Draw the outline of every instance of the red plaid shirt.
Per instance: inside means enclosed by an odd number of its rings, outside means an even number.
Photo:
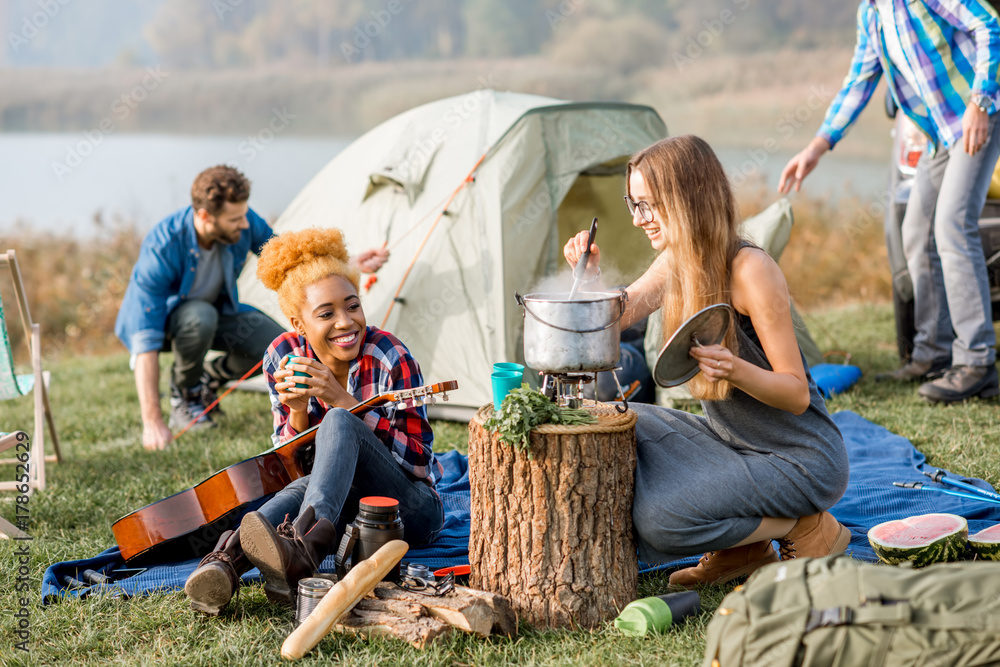
[[[418,387],[424,382],[418,365],[404,345],[390,333],[368,326],[365,331],[359,355],[350,363],[347,391],[360,402],[385,392]],[[433,486],[441,478],[443,471],[432,450],[433,435],[424,406],[400,410],[393,404],[384,404],[365,413],[361,418],[387,447],[396,461],[411,474]],[[286,332],[273,341],[264,355],[263,370],[268,386],[274,420],[273,444],[277,445],[287,441],[298,433],[289,423],[290,410],[278,400],[274,376],[283,357],[288,354],[319,360],[305,338],[294,332]],[[320,423],[330,407],[318,398],[309,397],[308,414],[310,428]]]

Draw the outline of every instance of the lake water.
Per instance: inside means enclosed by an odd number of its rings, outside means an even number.
[[[18,219],[40,229],[71,232],[82,237],[93,234],[93,216],[99,212],[109,221],[117,217],[134,222],[144,231],[171,212],[190,203],[190,187],[197,173],[209,166],[226,162],[239,168],[252,181],[251,207],[272,222],[317,172],[350,143],[350,139],[330,138],[275,137],[268,143],[252,144],[244,137],[150,135],[142,134],[104,136],[96,146],[81,133],[53,134],[0,134],[0,234],[9,233]]]
[[[0,134],[0,237],[13,232],[18,222],[32,229],[42,229],[86,237],[94,234],[93,218],[99,212],[107,222],[118,218],[136,223],[143,232],[167,214],[190,203],[189,188],[196,174],[208,166],[226,162],[242,170],[253,183],[250,206],[273,222],[305,184],[329,161],[347,146],[351,139],[326,137],[312,138],[278,136],[265,143],[252,144],[247,137],[128,134],[87,137],[82,133]],[[831,153],[806,182],[810,193],[840,196],[849,192],[863,196],[877,194],[886,183],[886,167],[883,161],[845,159]],[[791,154],[756,155],[742,148],[719,148],[720,159],[735,178],[760,175],[770,187],[776,186],[778,175]]]
[[[832,152],[824,156],[819,165],[804,181],[801,188],[802,194],[819,197],[827,196],[833,199],[854,195],[864,198],[878,196],[885,192],[888,184],[889,170],[888,159],[874,159],[845,156]],[[721,147],[714,149],[734,183],[748,182],[753,183],[759,179],[777,195],[776,190],[781,172],[795,153],[790,151],[777,151],[769,155],[759,147],[751,148]],[[795,194],[791,194],[793,205]],[[886,141],[890,141],[887,134]]]

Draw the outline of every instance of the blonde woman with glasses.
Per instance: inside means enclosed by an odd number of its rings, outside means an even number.
[[[728,303],[737,313],[721,343],[691,349],[701,371],[688,383],[693,396],[700,399],[705,416],[650,405],[632,404],[638,415],[636,431],[638,449],[633,517],[642,561],[659,564],[703,553],[698,565],[671,574],[670,585],[688,588],[731,581],[780,558],[771,543],[777,539],[782,558],[817,557],[846,550],[851,533],[826,511],[842,496],[848,481],[848,461],[842,436],[828,414],[795,339],[786,280],[771,256],[738,236],[739,215],[732,189],[719,160],[705,141],[692,135],[665,139],[635,154],[627,165],[626,201],[634,226],[643,232],[659,255],[641,277],[628,288],[628,306],[622,320],[623,328],[661,308],[666,339],[689,317],[710,304]],[[587,232],[582,232],[565,244],[564,256],[573,266],[586,248]],[[600,264],[600,249],[594,244],[588,268],[594,272]]]

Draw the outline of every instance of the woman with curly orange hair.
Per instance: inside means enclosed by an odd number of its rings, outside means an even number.
[[[264,366],[274,417],[273,441],[277,445],[318,424],[312,474],[294,481],[257,510],[246,515],[238,530],[225,533],[214,550],[189,577],[184,589],[194,609],[215,615],[228,603],[243,573],[255,565],[265,577],[265,592],[270,600],[292,606],[299,579],[313,575],[358,507],[358,499],[368,495],[389,496],[399,501],[405,540],[413,546],[431,541],[443,525],[443,507],[434,487],[443,472],[432,450],[433,435],[423,407],[404,409],[384,405],[358,417],[346,409],[384,392],[422,386],[421,370],[404,345],[390,333],[368,326],[358,293],[359,272],[351,263],[339,229],[310,229],[276,236],[262,248],[257,273],[264,286],[277,292],[280,306],[294,328],[278,337],[265,352]],[[309,374],[292,378],[295,370]],[[284,362],[290,353],[293,363]]]

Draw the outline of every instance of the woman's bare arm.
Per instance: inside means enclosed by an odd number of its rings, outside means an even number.
[[[659,254],[646,271],[634,282],[627,288],[628,300],[624,314],[621,321],[622,330],[647,317],[662,306],[663,296],[672,279],[672,272],[669,266],[668,253],[664,252]]]
[[[622,330],[651,314],[661,306],[664,292],[671,279],[671,273],[665,253],[660,253],[645,272],[627,288],[628,300],[621,322]],[[564,256],[571,267],[575,267],[577,262],[586,248],[589,232],[583,231],[568,240],[564,248]],[[596,243],[591,246],[591,253],[587,266],[587,271],[594,272],[599,271],[600,249]]]
[[[768,371],[738,358],[734,359],[733,371],[729,379],[737,387],[766,404],[800,415],[809,407],[810,397],[808,381],[792,323],[788,288],[783,274],[773,259],[761,250],[749,248],[740,251],[733,263],[732,287],[733,305],[741,313],[749,316],[773,371]]]

